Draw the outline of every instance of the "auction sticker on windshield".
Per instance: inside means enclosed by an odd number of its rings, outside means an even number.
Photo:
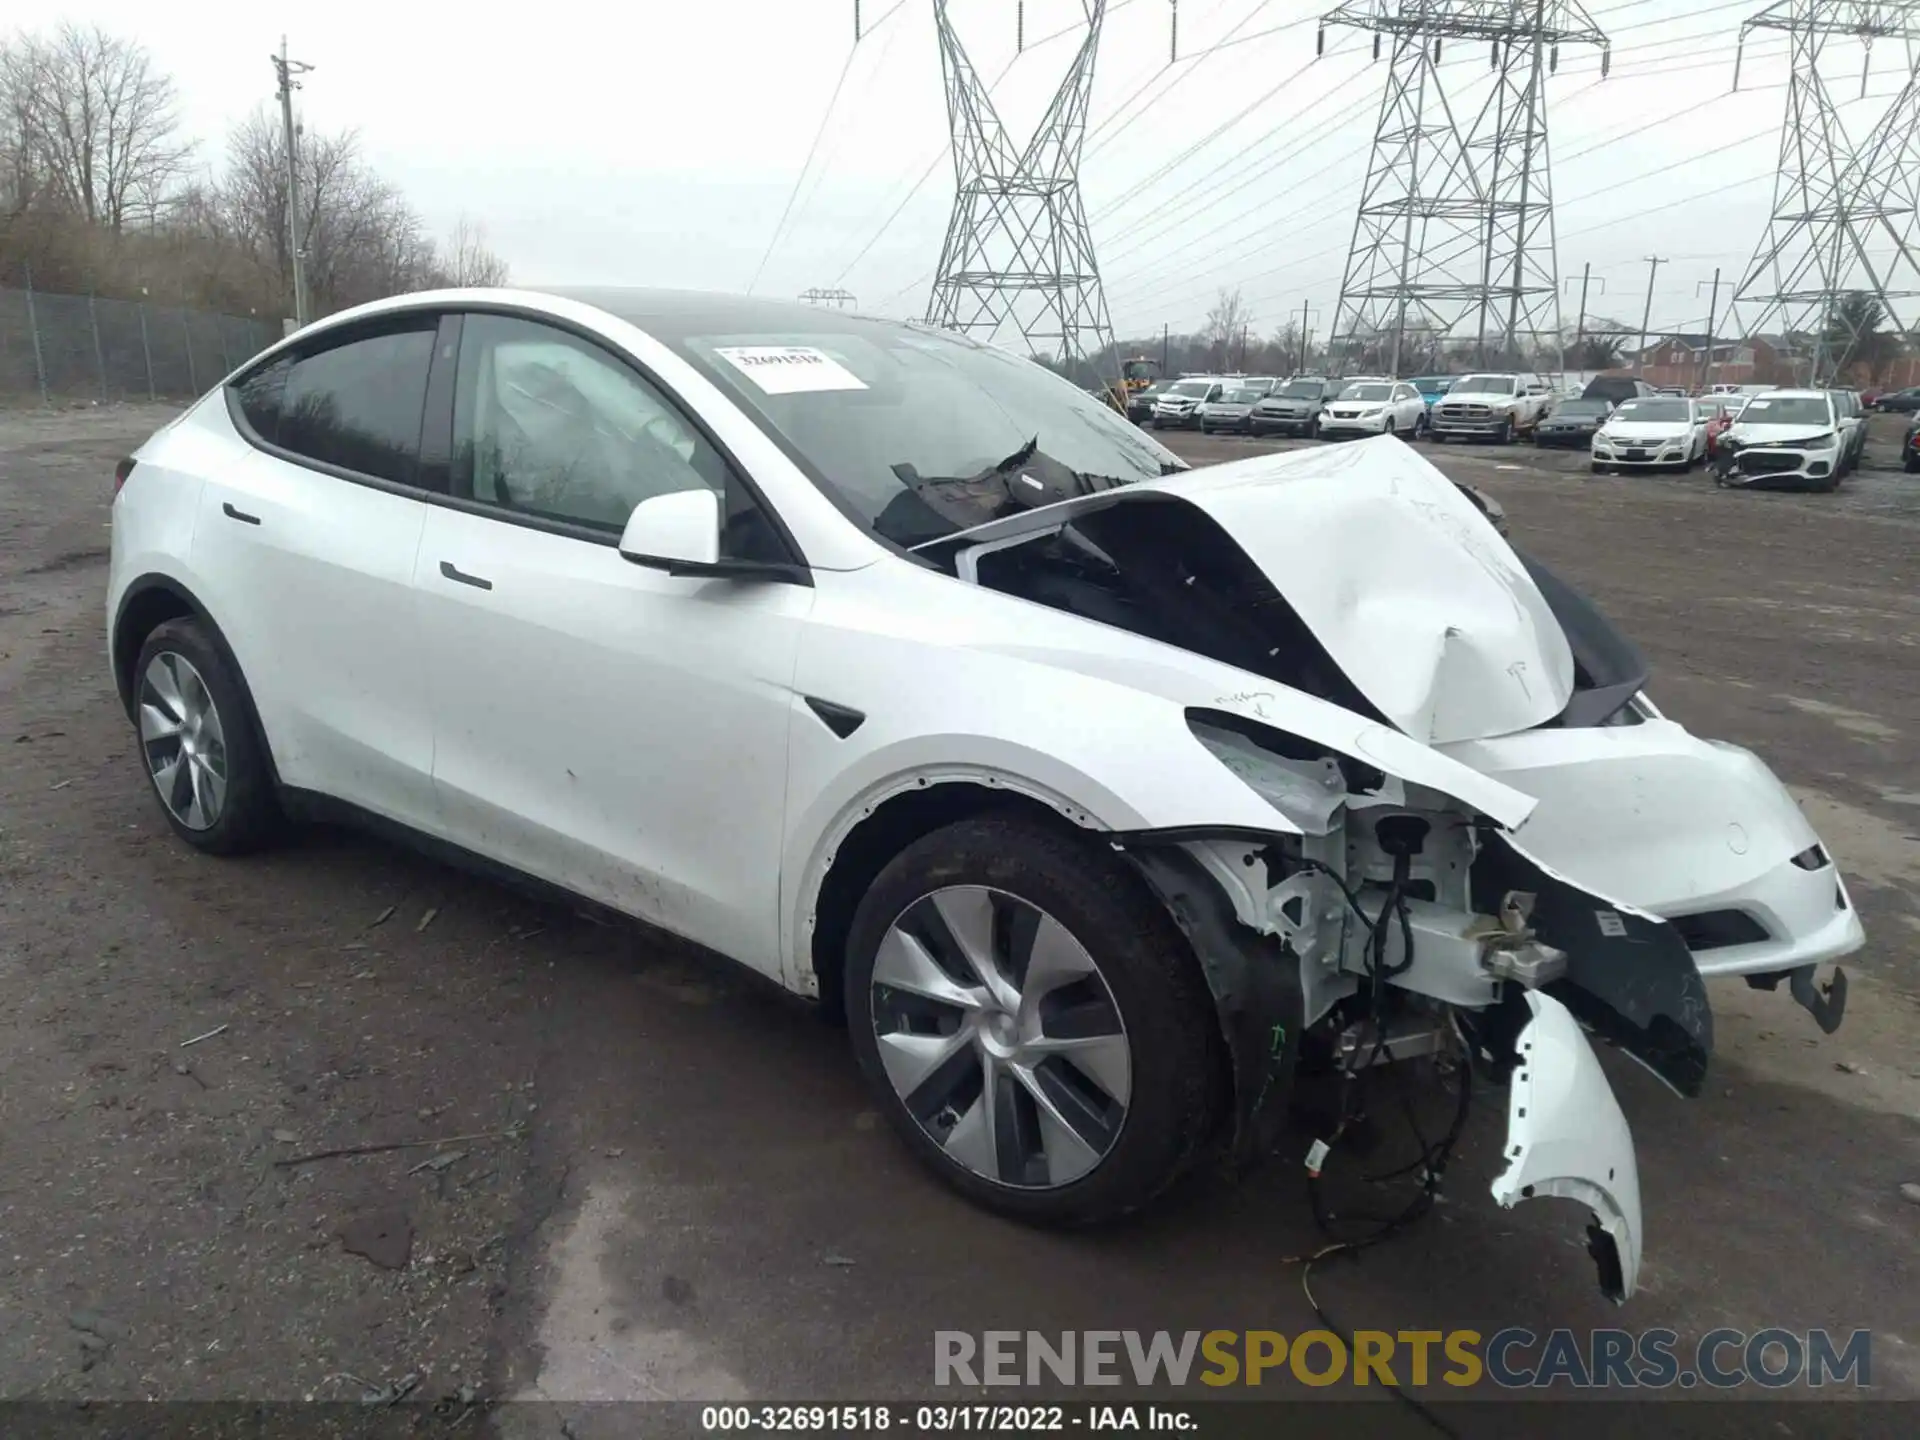
[[[817,348],[790,345],[717,347],[715,353],[737,368],[767,394],[785,394],[866,389],[864,382],[838,362]]]

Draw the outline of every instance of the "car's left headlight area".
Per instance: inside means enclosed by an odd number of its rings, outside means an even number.
[[[1456,800],[1331,756],[1313,760],[1282,754],[1261,737],[1191,716],[1195,737],[1299,831],[1253,848],[1223,840],[1202,846],[1215,874],[1243,886],[1242,920],[1279,938],[1296,970],[1300,1074],[1335,1074],[1342,1086],[1402,1064],[1424,1078],[1399,1077],[1397,1084],[1445,1088],[1463,1084],[1479,1064],[1513,1075],[1518,1088],[1505,1151],[1512,1161],[1491,1195],[1505,1206],[1540,1194],[1581,1199],[1592,1211],[1589,1242],[1606,1295],[1624,1301],[1635,1288],[1643,1236],[1631,1133],[1582,1028],[1587,1025],[1623,1045],[1686,1091],[1698,1090],[1712,1039],[1706,996],[1684,944],[1670,926],[1548,872],[1500,827]],[[1314,1175],[1340,1143],[1338,1124],[1313,1147],[1308,1170]],[[1615,917],[1615,934],[1592,926],[1595,912]],[[1620,960],[1631,952],[1640,962],[1623,985]]]

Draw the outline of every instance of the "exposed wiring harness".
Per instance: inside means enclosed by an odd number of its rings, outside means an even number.
[[[1386,1045],[1385,982],[1412,967],[1415,940],[1406,904],[1410,852],[1403,836],[1388,849],[1395,854],[1394,875],[1378,914],[1370,918],[1347,880],[1328,865],[1308,857],[1290,857],[1296,867],[1324,875],[1334,883],[1365,932],[1370,1011],[1375,1031],[1374,1045],[1362,1064],[1358,1046],[1346,1056],[1339,1079],[1339,1105],[1334,1125],[1325,1139],[1316,1139],[1307,1154],[1307,1188],[1315,1222],[1328,1241],[1313,1252],[1289,1257],[1286,1263],[1300,1263],[1302,1293],[1323,1327],[1341,1337],[1351,1353],[1357,1344],[1351,1332],[1334,1321],[1318,1301],[1311,1286],[1313,1267],[1321,1261],[1341,1254],[1354,1256],[1385,1241],[1430,1213],[1471,1108],[1473,1051],[1455,1013],[1448,1011],[1449,1030],[1459,1049],[1456,1102],[1446,1131],[1432,1144],[1426,1140],[1400,1065],[1390,1065],[1419,1153],[1406,1164],[1360,1177],[1365,1184],[1383,1184],[1418,1172],[1420,1188],[1400,1210],[1385,1214],[1334,1214],[1328,1207],[1321,1181],[1326,1162],[1356,1116],[1352,1097],[1362,1071],[1371,1072]],[[1458,1432],[1429,1405],[1394,1383],[1393,1394],[1441,1434],[1456,1438]],[[1399,922],[1404,952],[1398,964],[1387,965],[1385,954],[1390,925]],[[1366,1227],[1356,1233],[1350,1229],[1356,1221]]]

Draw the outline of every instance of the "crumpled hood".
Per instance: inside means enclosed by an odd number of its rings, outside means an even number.
[[[1749,446],[1782,445],[1803,445],[1817,438],[1837,435],[1837,428],[1824,428],[1802,424],[1752,424],[1736,421],[1727,434],[1737,444]]]
[[[1395,438],[1384,436],[1349,445],[1260,456],[1067,500],[939,542],[961,548],[1112,505],[1179,498],[1208,514],[1266,576],[1364,697],[1405,734],[1430,745],[1532,729],[1561,713],[1573,692],[1573,660],[1565,633],[1520,560],[1467,496],[1419,453]]]

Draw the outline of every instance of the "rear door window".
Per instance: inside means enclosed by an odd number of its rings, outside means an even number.
[[[270,433],[256,424],[261,436],[292,455],[381,480],[410,485],[416,483],[424,403],[438,320],[430,315],[411,322],[406,328],[387,327],[373,334],[355,329],[322,348],[301,353],[288,370],[270,414],[264,397],[260,403],[262,417],[275,425]],[[246,392],[252,378],[241,386],[241,406],[252,423]]]

